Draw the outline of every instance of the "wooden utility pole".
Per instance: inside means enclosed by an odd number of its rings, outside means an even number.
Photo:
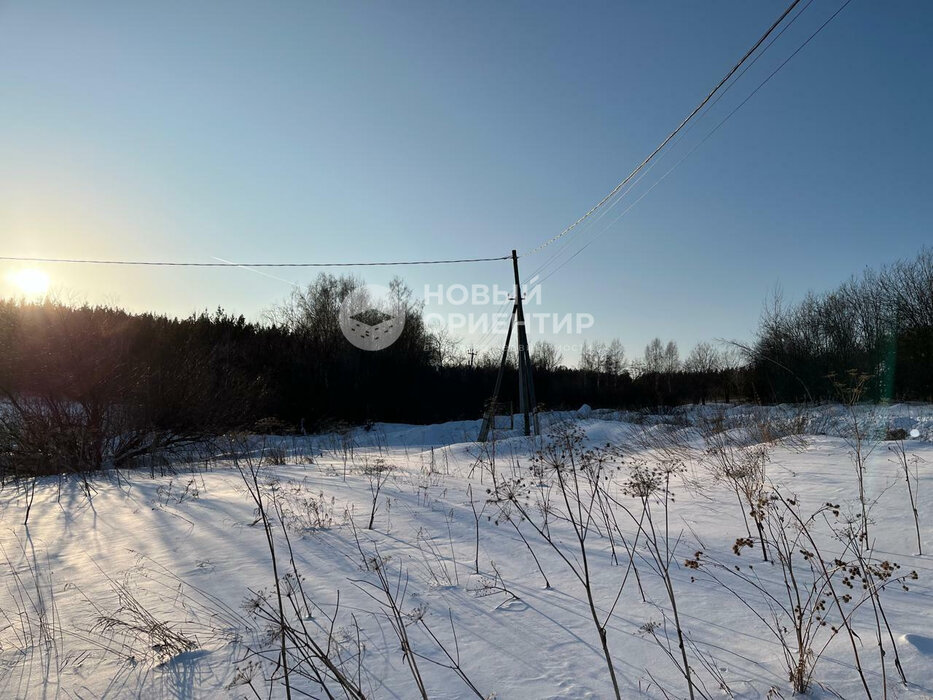
[[[522,300],[522,293],[519,274],[517,252],[513,249],[512,256],[515,290],[514,303],[493,396],[483,420],[478,440],[482,442],[486,441],[490,429],[494,427],[495,411],[502,380],[506,365],[513,326],[517,326],[519,397],[519,410],[524,416],[524,435],[540,434],[533,381],[531,360],[529,351]]]
[[[494,425],[496,409],[496,405],[505,369],[515,316],[514,305],[511,315],[508,330],[493,394],[486,411],[478,439],[479,442],[486,442],[489,431]]]
[[[469,367],[472,371],[474,361],[474,357],[477,353],[473,347],[472,346],[468,352],[470,359]]]
[[[531,364],[529,355],[520,281],[517,252],[513,249],[512,256],[515,290],[515,302],[518,337],[519,389],[519,409],[524,417],[524,435],[531,435],[530,412],[533,408],[531,397],[533,393],[531,378]]]

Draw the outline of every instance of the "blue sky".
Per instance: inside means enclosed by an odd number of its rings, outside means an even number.
[[[447,3],[239,2],[65,2],[0,0],[0,255],[213,261],[343,261],[488,256],[527,251],[569,225],[613,188],[692,109],[785,7],[782,2]],[[933,4],[855,0],[718,131],[619,220],[614,217],[648,189],[841,4],[815,0],[785,34],[612,212],[569,237],[568,254],[599,234],[589,247],[543,282],[539,313],[592,313],[595,325],[582,336],[546,336],[561,344],[618,337],[634,357],[654,335],[679,341],[684,354],[699,339],[751,337],[766,295],[779,285],[788,299],[831,287],[862,269],[910,256],[930,239],[933,82]],[[73,298],[182,315],[217,306],[255,318],[317,271],[225,271],[43,266],[54,286]],[[360,270],[367,282],[382,283],[400,273],[421,297],[426,285],[509,285],[511,266],[501,262],[469,266]],[[23,266],[0,263],[0,293],[12,294],[5,274]],[[521,260],[526,275],[548,259],[544,253]],[[465,309],[431,305],[440,314]]]

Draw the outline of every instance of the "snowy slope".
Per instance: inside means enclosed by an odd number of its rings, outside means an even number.
[[[305,621],[325,637],[334,609],[333,640],[369,698],[414,698],[418,691],[362,556],[377,556],[394,581],[407,584],[401,600],[427,692],[432,699],[476,697],[419,622],[420,615],[483,696],[501,698],[612,698],[612,686],[582,585],[563,558],[526,523],[505,520],[498,504],[486,502],[494,465],[497,483],[521,475],[530,481],[530,504],[556,487],[531,471],[533,453],[544,443],[501,428],[485,448],[474,443],[478,420],[430,426],[377,425],[345,434],[294,438],[252,438],[248,443],[220,444],[208,455],[170,468],[173,473],[113,472],[89,480],[47,478],[38,483],[26,526],[26,485],[6,484],[0,495],[0,698],[256,697],[247,680],[266,698],[272,666],[279,639],[251,614],[246,601],[275,584],[265,532],[238,466],[257,464],[264,493],[281,503],[296,564],[308,596],[318,607]],[[573,422],[584,429],[588,446],[612,445],[621,451],[613,494],[634,509],[638,502],[616,489],[635,462],[651,465],[678,458],[686,470],[674,478],[670,520],[673,584],[697,682],[712,697],[792,696],[779,642],[741,600],[710,577],[683,565],[698,549],[721,562],[751,565],[768,587],[780,591],[780,567],[762,563],[757,547],[735,556],[732,547],[748,530],[731,486],[713,478],[703,434],[711,426],[745,444],[759,444],[762,424],[768,424],[767,477],[805,511],[832,502],[846,514],[859,510],[849,411],[836,405],[813,409],[707,406],[658,415],[595,411],[542,415],[545,428]],[[871,427],[865,480],[875,554],[919,575],[906,592],[898,585],[885,590],[882,601],[909,685],[898,682],[889,646],[886,672],[891,697],[933,697],[933,560],[919,555],[903,470],[882,434],[889,427],[918,432],[903,444],[919,479],[916,487],[923,545],[933,552],[933,406],[900,405],[858,413],[858,420]],[[669,599],[641,541],[634,555],[639,581],[630,575],[605,628],[622,697],[686,697],[686,683],[659,640],[675,642]],[[586,541],[596,609],[610,610],[630,561],[623,546],[600,526]],[[847,637],[834,636],[816,667],[811,693],[816,696],[865,697]],[[864,671],[874,697],[883,696],[873,614],[867,603],[852,617]],[[554,517],[547,527],[565,558],[578,564],[581,557],[570,526]],[[373,528],[366,529],[372,509],[372,473],[387,465],[393,468],[378,498]],[[282,527],[273,527],[280,576],[290,568]],[[317,698],[325,695],[312,683],[298,678],[295,686]],[[842,546],[823,530],[817,537],[827,551]],[[633,542],[638,528],[622,519],[620,529]],[[546,586],[522,533],[551,584]],[[281,683],[274,683],[273,697],[285,697]],[[806,434],[786,436],[792,423]]]

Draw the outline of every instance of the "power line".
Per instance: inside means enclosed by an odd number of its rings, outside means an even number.
[[[536,253],[560,239],[586,220],[612,198],[656,156],[713,97],[759,47],[795,7],[799,4],[800,0],[793,0],[790,4],[778,18],[758,40],[729,71],[712,90],[694,109],[654,150],[647,158],[643,161],[621,182],[601,200],[582,216],[562,231],[526,253],[526,256]]]
[[[597,233],[569,257],[552,270],[544,277],[538,281],[539,284],[549,278],[579,255],[617,222],[690,156],[712,137],[720,128],[756,94],[831,22],[850,4],[852,0],[845,0],[841,6],[830,16],[803,42],[766,77],[737,105],[724,117],[695,145],[630,205],[624,210],[607,226]],[[542,268],[554,260],[552,257]]]
[[[689,123],[671,147],[661,154],[641,173],[635,181],[610,204],[600,212],[598,217],[591,221],[597,223],[634,190],[651,171],[677,144],[682,143],[686,136],[741,79],[750,68],[762,58],[773,45],[800,17],[812,4],[814,0],[807,0],[806,4],[774,35],[755,57],[745,65],[735,78],[726,86],[697,118]],[[697,145],[666,172],[629,206],[598,233],[592,239],[599,237],[615,224],[663,180],[692,153],[710,137],[720,124]],[[560,258],[572,245],[572,238],[568,240],[532,273],[532,277],[539,275],[542,271]],[[581,253],[581,249],[572,255],[570,259]],[[554,272],[550,272],[544,279],[550,277]],[[558,269],[569,261],[559,264]],[[588,247],[589,243],[582,247]]]
[[[387,261],[352,263],[241,263],[218,258],[216,262],[156,261],[147,261],[51,258],[16,256],[0,256],[0,261],[46,263],[81,264],[127,266],[193,267],[202,268],[238,268],[266,274],[252,268],[312,268],[394,266],[450,264],[489,262],[511,260],[511,254],[499,257],[404,261]],[[488,345],[495,333],[494,322],[481,339],[481,351]],[[507,305],[514,303],[508,299],[499,309],[493,317],[500,315]],[[276,277],[272,278],[288,282]]]
[[[319,268],[430,265],[489,262],[511,260],[510,254],[500,257],[399,261],[316,263],[308,262],[286,263],[255,263],[209,262],[160,261],[124,260],[79,259],[6,256],[0,256],[0,261],[47,263],[136,266],[190,267],[209,268],[241,268],[245,267],[258,268]]]

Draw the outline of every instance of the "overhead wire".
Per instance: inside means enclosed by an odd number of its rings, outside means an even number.
[[[693,110],[635,169],[601,200],[575,221],[559,233],[524,254],[526,256],[534,254],[549,246],[569,233],[600,209],[636,176],[686,125],[714,96],[723,86],[741,67],[798,4],[801,0],[793,0],[790,4],[757,41],[727,73],[719,82]]]
[[[429,265],[488,262],[507,260],[511,259],[511,255],[495,257],[425,260],[362,262],[336,262],[330,263],[308,262],[276,263],[240,263],[220,261],[212,262],[124,260],[53,258],[14,256],[0,256],[0,261],[46,263],[79,264],[125,266],[163,266],[167,267],[234,268],[250,267],[255,268],[322,268],[388,266]]]
[[[773,36],[760,52],[749,62],[742,69],[724,89],[717,94],[715,99],[711,101],[703,112],[694,120],[690,122],[680,135],[672,142],[671,147],[663,152],[655,159],[651,163],[628,188],[618,194],[608,206],[601,210],[599,214],[592,220],[589,230],[601,221],[627,196],[638,186],[641,182],[676,146],[682,142],[695,126],[701,122],[713,109],[718,102],[738,83],[745,74],[797,20],[810,6],[814,0],[808,0],[804,6],[786,23],[777,34]],[[533,278],[558,259],[573,243],[573,238],[566,239],[559,249],[549,258],[531,273]],[[614,218],[608,227],[613,226],[623,215]],[[576,234],[576,239],[587,235],[581,231]],[[658,182],[671,173],[669,169]],[[639,196],[635,203],[644,198],[644,194]],[[624,213],[629,211],[632,207],[626,208]],[[677,164],[682,163],[684,159],[680,159]],[[653,189],[657,182],[649,190]]]
[[[594,235],[591,239],[537,282],[540,283],[549,278],[581,253],[613,226],[640,201],[707,141],[781,70],[850,4],[852,0],[845,0],[839,8],[831,15],[813,32],[783,61],[766,77],[737,105],[722,119],[695,145],[628,207],[608,225]]]

